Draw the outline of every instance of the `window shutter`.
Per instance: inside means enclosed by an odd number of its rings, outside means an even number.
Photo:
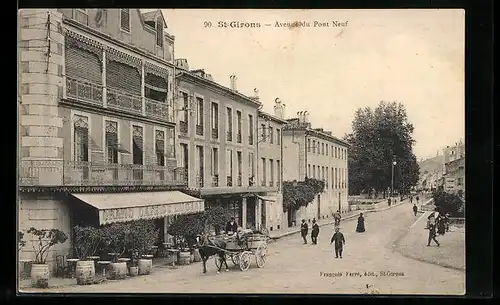
[[[156,25],[156,43],[158,46],[163,47],[163,22],[161,19],[161,17],[158,17]]]
[[[75,77],[88,80],[97,84],[102,84],[101,69],[101,63],[97,55],[83,49],[71,46],[68,42],[65,49],[65,55],[66,75],[70,77]]]
[[[129,32],[130,30],[130,10],[128,9],[121,9],[121,29],[126,31]]]

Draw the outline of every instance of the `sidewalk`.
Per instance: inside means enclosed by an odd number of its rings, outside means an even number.
[[[343,215],[341,221],[349,220],[358,217],[360,213],[366,214],[383,211],[400,205],[404,203],[409,203],[409,198],[402,201],[397,200],[397,203],[390,206],[387,205],[387,201],[386,199],[374,205],[376,209],[370,210],[358,210],[349,212]],[[301,232],[300,231],[300,223],[294,227],[285,228],[278,230],[269,231],[269,235],[272,240]],[[318,225],[320,226],[330,225],[334,224],[334,219],[329,217],[328,219],[324,219],[317,221]]]
[[[437,240],[441,243],[439,248],[432,241],[431,246],[427,247],[428,232],[425,228],[428,215],[432,212],[425,211],[409,229],[408,233],[395,243],[396,245],[395,250],[404,256],[421,261],[461,271],[465,271],[465,228],[462,226],[456,226],[450,225],[450,231],[441,236],[438,235]]]

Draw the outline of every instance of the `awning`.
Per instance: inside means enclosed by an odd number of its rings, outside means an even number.
[[[255,195],[258,199],[260,199],[264,201],[268,201],[275,202],[276,200],[276,198],[274,197],[269,196],[265,196]]]
[[[82,201],[98,209],[99,211],[99,222],[101,225],[118,222],[123,222],[142,219],[155,219],[173,215],[192,214],[204,211],[204,200],[190,196],[179,191],[164,191],[162,192],[146,192],[124,193],[100,194],[76,193],[71,195]]]

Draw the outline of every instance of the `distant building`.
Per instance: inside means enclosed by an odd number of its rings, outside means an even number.
[[[283,160],[285,165],[283,175],[283,181],[302,181],[307,177],[319,179],[325,181],[325,189],[323,193],[319,194],[315,200],[307,206],[295,212],[287,212],[288,224],[297,223],[302,219],[310,222],[313,218],[320,219],[329,218],[337,209],[344,213],[348,211],[348,143],[332,135],[332,133],[321,128],[312,128],[307,111],[298,113],[296,118],[287,119],[287,124],[283,130],[284,156]]]
[[[448,146],[444,149],[445,157],[444,189],[445,191],[456,194],[462,197],[466,196],[465,195],[465,145],[461,140],[452,146]]]

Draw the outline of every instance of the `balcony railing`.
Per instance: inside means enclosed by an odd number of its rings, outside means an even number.
[[[227,131],[226,134],[226,141],[232,141],[232,131]]]
[[[242,186],[242,176],[240,173],[237,178],[237,186]]]
[[[145,111],[147,116],[161,120],[167,120],[169,119],[168,106],[166,103],[147,98],[145,98]]]
[[[145,98],[145,109],[143,109],[142,97],[139,95],[127,93],[119,89],[106,87],[106,93],[107,108],[119,110],[126,112],[142,115],[144,110],[145,116],[162,121],[172,121],[172,113],[169,113],[169,109],[167,103],[163,103],[152,99]],[[95,106],[104,107],[104,86],[76,77],[66,76],[66,97],[71,100],[75,100],[80,102],[89,104]]]
[[[232,180],[232,176],[227,176],[227,186],[232,186],[233,185]]]
[[[219,175],[215,174],[217,175],[212,175],[212,187],[218,187],[219,185]]]
[[[237,143],[242,143],[242,136],[241,132],[238,132],[236,137],[237,141]]]
[[[265,187],[266,185],[266,181],[261,181],[261,186]]]
[[[173,170],[166,167],[155,165],[118,164],[81,162],[71,161],[70,162],[37,160],[35,161],[21,161],[20,170],[20,186],[127,186],[142,185],[146,186],[151,185],[180,185],[186,183],[186,174],[184,169],[177,169]]]
[[[253,140],[253,135],[251,135],[248,137],[249,145],[253,145],[254,139]]]
[[[203,127],[203,125],[196,125],[196,135],[203,136],[204,132]]]
[[[187,134],[188,130],[188,123],[184,121],[180,121],[179,125],[179,129],[180,133]]]
[[[211,132],[212,136],[212,139],[218,139],[218,128],[212,128]]]
[[[119,110],[121,110],[138,114],[142,114],[142,99],[140,96],[134,95],[127,93],[125,93],[121,90],[114,89],[110,88],[107,88],[107,104],[109,108],[113,108]]]
[[[255,182],[254,181],[254,176],[250,176],[249,178],[248,176],[248,185],[250,186],[254,186]]]
[[[196,183],[197,187],[204,187],[204,178],[203,174],[198,174],[196,177]]]
[[[67,97],[99,106],[103,106],[103,86],[81,79],[66,77],[66,93]]]

